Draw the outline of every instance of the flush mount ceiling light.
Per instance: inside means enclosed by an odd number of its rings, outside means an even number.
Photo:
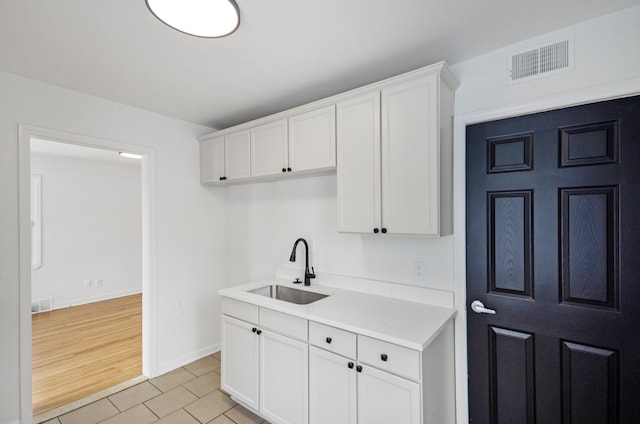
[[[148,8],[160,21],[177,30],[190,35],[207,38],[215,38],[227,36],[232,33],[238,28],[240,21],[239,10],[235,1],[231,0],[145,0]]]

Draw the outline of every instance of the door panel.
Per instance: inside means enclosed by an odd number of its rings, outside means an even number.
[[[496,315],[468,313],[469,402],[471,423],[633,423],[640,414],[640,367],[636,366],[640,353],[640,261],[640,146],[640,97],[633,97],[467,126],[467,303],[479,300]]]
[[[513,423],[535,423],[534,376],[533,347],[534,335],[495,327],[490,327],[489,344],[491,362],[490,366],[490,385],[491,407],[492,416],[498,416],[498,422]]]
[[[602,422],[611,423],[619,422],[617,418],[618,392],[618,355],[616,351],[596,348],[589,346],[563,341],[562,346],[562,356],[563,416],[567,422],[576,423]]]

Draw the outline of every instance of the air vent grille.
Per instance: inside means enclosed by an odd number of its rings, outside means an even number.
[[[511,55],[509,63],[510,69],[510,81],[514,82],[541,76],[557,71],[570,69],[571,65],[572,49],[570,40],[563,41]]]

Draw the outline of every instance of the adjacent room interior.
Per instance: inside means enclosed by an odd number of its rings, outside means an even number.
[[[141,159],[123,157],[119,152],[33,138],[31,144],[32,202],[32,272],[33,408],[35,417],[142,376],[142,264]]]

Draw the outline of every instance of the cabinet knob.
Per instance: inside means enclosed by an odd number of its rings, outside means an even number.
[[[329,344],[332,342],[332,338],[331,337],[327,337],[326,339],[326,343]]]
[[[355,368],[354,367],[354,363],[353,362],[349,362],[348,364],[348,368],[351,369]]]
[[[379,231],[379,229],[378,228],[374,228],[373,231],[373,233],[377,234]]]
[[[259,335],[263,332],[262,331],[258,329],[256,333]]]
[[[285,173],[283,172],[287,172],[286,169],[287,168],[282,168],[282,172]]]
[[[222,181],[223,179],[222,175],[221,177],[220,175],[219,180]]]
[[[292,170],[289,166],[287,169],[288,172],[291,172]]]
[[[255,328],[252,328],[252,332],[255,333],[257,332],[257,328],[253,327]]]
[[[385,362],[389,359],[388,358],[387,354],[381,354],[380,359]]]
[[[356,368],[357,373],[358,372],[362,372],[362,366],[358,365]]]
[[[382,228],[381,231],[383,233],[387,233],[387,229],[386,228]]]

